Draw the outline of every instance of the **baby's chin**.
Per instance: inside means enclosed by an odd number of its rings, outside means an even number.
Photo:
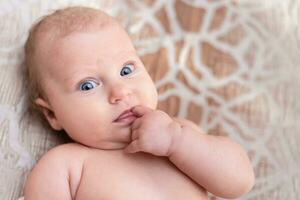
[[[110,126],[109,128],[101,130],[107,132],[108,134],[99,133],[99,135],[92,138],[90,137],[84,137],[72,138],[73,141],[83,145],[90,148],[106,150],[116,150],[123,149],[128,146],[131,141],[131,124],[126,126],[118,124],[117,126]],[[68,135],[71,137],[69,134]]]
[[[128,146],[130,142],[128,141],[116,142],[108,141],[110,142],[106,141],[102,141],[104,142],[99,142],[96,144],[82,144],[90,148],[104,150],[121,150]]]
[[[128,146],[129,144],[129,142],[108,142],[106,143],[105,143],[97,145],[92,146],[90,147],[98,149],[103,150],[122,150]]]

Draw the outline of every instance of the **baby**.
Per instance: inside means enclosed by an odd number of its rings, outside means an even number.
[[[31,31],[25,49],[25,58],[31,92],[31,99],[41,111],[52,128],[58,131],[64,130],[74,142],[61,145],[52,149],[41,158],[28,177],[25,187],[25,200],[98,200],[102,199],[117,200],[160,200],[184,200],[208,199],[207,192],[223,198],[237,198],[248,192],[254,184],[254,173],[247,155],[240,145],[225,137],[204,134],[198,126],[190,121],[171,117],[163,111],[157,109],[158,95],[154,84],[138,56],[128,35],[118,22],[106,14],[96,9],[81,7],[70,7],[56,12],[42,19]]]

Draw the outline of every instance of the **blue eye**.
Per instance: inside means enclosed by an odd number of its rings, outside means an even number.
[[[98,83],[92,80],[88,80],[80,84],[80,90],[83,91],[91,90],[92,89],[99,85]]]
[[[131,73],[132,73],[134,66],[134,64],[130,63],[126,64],[125,64],[120,73],[121,76],[125,76]]]

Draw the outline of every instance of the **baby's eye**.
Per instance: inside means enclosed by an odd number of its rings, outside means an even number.
[[[85,91],[90,90],[98,86],[99,84],[96,82],[92,80],[88,80],[80,84],[80,89],[81,91]]]
[[[134,64],[132,63],[128,63],[124,65],[120,73],[121,76],[125,76],[131,73],[132,73],[132,72],[134,69]]]

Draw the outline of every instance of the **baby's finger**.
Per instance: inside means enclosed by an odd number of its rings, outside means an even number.
[[[133,141],[137,139],[138,139],[138,135],[139,137],[138,132],[137,130],[133,130],[131,133],[131,140]]]
[[[141,125],[141,120],[142,119],[139,118],[135,119],[133,123],[131,125],[131,129],[132,131],[138,129]]]
[[[141,117],[145,114],[152,111],[152,109],[148,107],[139,105],[134,107],[130,110],[136,115],[136,116]]]
[[[125,153],[135,153],[139,151],[139,149],[138,140],[135,140],[131,142],[124,150]]]

